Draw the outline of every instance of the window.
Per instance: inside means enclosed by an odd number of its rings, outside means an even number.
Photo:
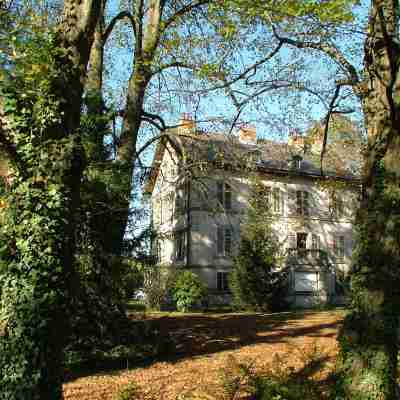
[[[294,281],[295,279],[295,291],[298,292],[314,292],[318,290],[318,273],[316,272],[295,272]]]
[[[345,247],[345,243],[344,236],[335,236],[333,239],[333,253],[336,259],[338,260],[342,260],[344,259]]]
[[[299,233],[296,233],[297,244],[296,246],[298,250],[305,250],[307,247],[307,233],[301,232],[297,232]]]
[[[232,230],[230,227],[222,226],[218,226],[217,229],[217,253],[218,255],[227,256],[231,255],[232,251]]]
[[[274,188],[273,193],[273,197],[272,208],[274,213],[282,213],[283,211],[283,198],[281,190],[278,188]]]
[[[153,252],[156,262],[156,263],[160,263],[162,259],[162,250],[161,243],[159,239],[156,239],[154,243],[154,254]]]
[[[186,236],[185,232],[177,232],[175,235],[175,248],[176,260],[182,260],[185,258],[186,252]]]
[[[175,193],[171,192],[167,195],[166,199],[167,205],[167,212],[170,222],[172,222],[174,217],[173,213],[174,201],[174,194]]]
[[[229,291],[229,282],[228,278],[229,274],[228,272],[218,271],[217,274],[217,290],[220,291]]]
[[[339,196],[337,192],[332,192],[330,193],[329,202],[329,211],[333,218],[342,218],[344,215],[344,203],[342,197]]]
[[[314,250],[319,250],[320,248],[320,237],[318,235],[314,234],[312,234],[311,239],[312,239],[312,243],[311,243],[313,251]]]
[[[293,155],[291,159],[289,161],[289,167],[292,169],[298,170],[301,169],[302,163],[302,157],[299,155]]]
[[[305,191],[296,191],[296,209],[297,215],[308,216],[309,214],[309,193]]]
[[[162,197],[160,197],[159,204],[159,212],[160,224],[161,226],[164,222],[164,215],[163,204],[164,202]]]
[[[183,213],[185,209],[186,196],[186,192],[184,187],[179,187],[176,192],[175,197],[175,211],[176,215],[179,215]]]
[[[152,212],[153,216],[153,222],[155,226],[158,226],[161,222],[161,203],[160,199],[155,199],[153,203],[153,208]]]
[[[230,185],[224,182],[220,181],[218,182],[217,183],[217,192],[218,206],[222,206],[225,210],[231,210],[232,208],[232,190]]]

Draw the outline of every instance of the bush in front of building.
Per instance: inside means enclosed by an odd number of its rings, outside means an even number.
[[[205,299],[206,295],[206,289],[204,285],[200,279],[197,275],[190,271],[182,271],[177,277],[174,286],[172,290],[172,296],[176,304],[177,310],[183,312],[187,312],[193,309],[202,304]]]
[[[177,275],[177,271],[174,266],[166,265],[158,265],[150,264],[145,266],[143,270],[144,278],[143,288],[144,296],[144,301],[148,309],[155,310],[159,310],[168,303],[168,299],[172,290],[174,287]]]

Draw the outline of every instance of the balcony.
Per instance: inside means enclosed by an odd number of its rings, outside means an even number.
[[[319,266],[328,262],[327,254],[323,251],[318,249],[308,249],[296,248],[288,249],[287,256],[286,260],[288,264],[293,265],[314,265]]]

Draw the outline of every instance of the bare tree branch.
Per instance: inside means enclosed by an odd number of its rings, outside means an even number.
[[[102,38],[104,42],[106,42],[114,27],[117,22],[122,19],[127,18],[130,22],[132,26],[135,36],[137,35],[137,25],[135,20],[133,16],[130,12],[126,11],[122,11],[113,18],[108,25],[104,33]]]
[[[329,56],[333,60],[348,74],[350,79],[349,83],[354,86],[358,85],[360,81],[358,74],[355,68],[346,58],[338,48],[334,45],[320,42],[304,41],[300,41],[280,36],[277,31],[275,25],[271,23],[274,35],[278,39],[281,44],[285,44],[301,49],[308,48],[317,50],[322,52]]]
[[[329,107],[327,114],[325,118],[325,124],[323,137],[323,141],[320,158],[320,171],[322,176],[324,175],[323,170],[323,161],[326,150],[327,139],[328,135],[329,124],[331,116],[334,112],[335,103],[337,99],[339,96],[340,90],[342,86],[340,84],[336,86],[334,94],[330,102]]]
[[[166,69],[171,68],[177,67],[194,70],[196,69],[196,66],[188,64],[183,62],[176,61],[168,64],[162,65],[157,69],[154,71],[153,71],[151,75],[153,76],[159,73],[160,73]]]
[[[211,0],[199,0],[199,1],[192,3],[189,4],[183,7],[176,12],[169,18],[164,22],[164,25],[162,31],[163,32],[174,22],[180,17],[191,11],[196,8],[207,4],[211,2]]]

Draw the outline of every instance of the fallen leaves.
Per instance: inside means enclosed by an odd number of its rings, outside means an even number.
[[[282,316],[274,316],[258,314],[149,314],[146,318],[153,319],[162,334],[170,333],[175,341],[176,350],[162,361],[155,362],[146,366],[83,377],[64,385],[64,400],[110,400],[129,383],[134,382],[140,393],[135,399],[146,400],[181,400],[194,397],[199,400],[210,400],[217,399],[216,393],[221,393],[221,372],[230,362],[230,357],[234,357],[238,362],[251,364],[259,372],[270,370],[277,356],[284,360],[285,368],[300,369],[307,360],[307,355],[316,348],[324,350],[324,368],[317,373],[317,379],[323,378],[333,366],[337,352],[336,334],[343,315],[338,312],[311,312],[309,313],[293,313]]]

